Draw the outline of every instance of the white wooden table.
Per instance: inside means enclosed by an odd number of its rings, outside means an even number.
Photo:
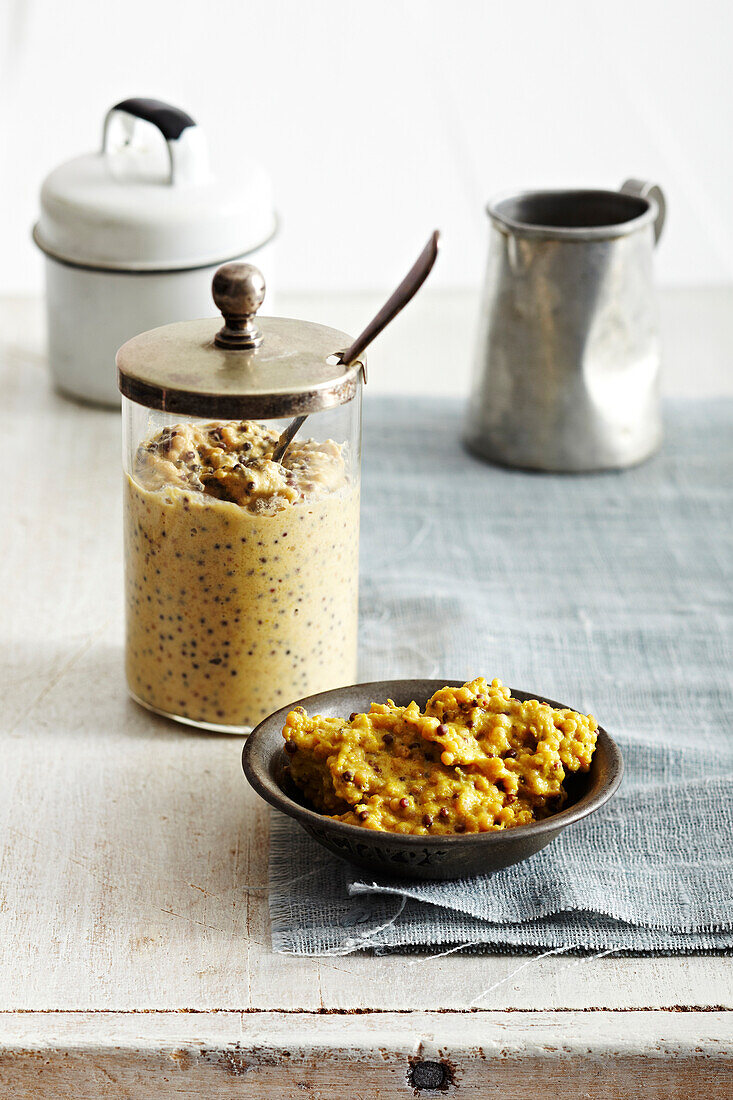
[[[119,418],[70,403],[52,393],[35,337],[24,331],[37,315],[34,303],[0,303],[0,375],[5,441],[5,519],[2,525],[2,707],[0,729],[0,1097],[97,1098],[389,1098],[432,1094],[413,1086],[438,1081],[459,1097],[703,1097],[707,1100],[733,1097],[733,963],[720,957],[600,959],[450,956],[438,959],[357,956],[315,960],[271,953],[265,895],[268,811],[245,784],[239,766],[240,740],[191,732],[152,717],[126,698],[121,663],[122,634]],[[720,313],[719,339],[728,340],[730,313]],[[360,304],[336,302],[330,321]],[[388,346],[395,363],[403,358],[397,342]],[[469,315],[469,301],[445,306]]]

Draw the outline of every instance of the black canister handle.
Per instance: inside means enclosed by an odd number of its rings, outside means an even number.
[[[196,127],[195,121],[187,112],[163,101],[151,98],[135,97],[120,101],[109,110],[105,118],[103,130],[102,152],[106,153],[110,122],[115,113],[122,112],[135,118],[152,124],[158,129],[167,144],[171,166],[171,182],[173,182],[176,169],[176,145],[184,132]]]
[[[113,111],[121,111],[141,120],[149,122],[156,126],[167,141],[178,139],[183,131],[189,127],[196,125],[195,121],[184,111],[172,105],[156,99],[133,97],[119,102],[109,110],[107,120]]]

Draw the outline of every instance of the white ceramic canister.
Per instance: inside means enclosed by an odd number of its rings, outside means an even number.
[[[269,177],[261,166],[251,161],[234,179],[216,179],[210,171],[204,134],[188,114],[156,99],[127,99],[114,106],[105,117],[101,150],[65,162],[48,175],[41,190],[41,214],[32,234],[45,259],[49,367],[57,387],[66,394],[97,404],[119,406],[115,361],[116,349],[136,334],[164,324],[214,313],[210,291],[213,274],[224,261],[245,259],[256,262],[272,286],[272,252],[277,223]]]

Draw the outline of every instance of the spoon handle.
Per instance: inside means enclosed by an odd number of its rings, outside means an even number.
[[[340,354],[341,363],[348,366],[356,362],[369,344],[373,341],[412,298],[424,283],[434,264],[438,253],[439,231],[435,230],[415,263],[408,273],[387,301],[349,348]],[[273,453],[273,462],[281,462],[291,442],[306,420],[306,416],[301,416],[294,419],[281,435]]]
[[[435,230],[431,236],[416,262],[391,296],[348,349],[341,353],[342,364],[349,365],[355,362],[367,347],[383,330],[413,297],[425,281],[435,262],[438,253],[439,231]]]
[[[281,462],[284,455],[293,439],[307,418],[306,414],[294,418],[280,436],[276,447],[273,453],[272,460],[277,463]]]

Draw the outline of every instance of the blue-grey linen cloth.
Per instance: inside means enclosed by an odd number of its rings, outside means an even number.
[[[661,453],[637,469],[593,475],[542,475],[496,468],[470,457],[460,444],[462,406],[450,400],[367,399],[365,412],[360,629],[360,679],[369,680],[403,677],[466,678],[483,675],[593,713],[619,743],[627,766],[622,787],[610,803],[527,861],[489,876],[436,885],[375,879],[320,849],[292,820],[272,813],[269,896],[273,943],[277,951],[319,955],[360,950],[429,949],[459,945],[495,951],[553,950],[676,953],[723,950],[733,944],[733,738],[733,683],[731,653],[733,493],[733,401],[678,402],[666,408],[666,440]]]

